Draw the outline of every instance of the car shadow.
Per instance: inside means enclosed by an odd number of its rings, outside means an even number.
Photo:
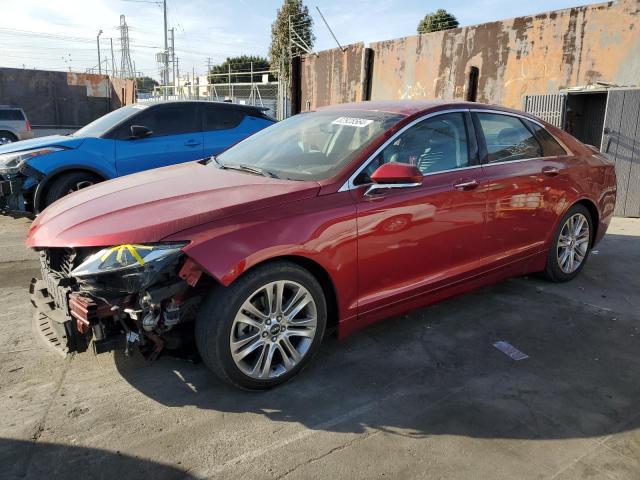
[[[115,356],[116,367],[126,381],[149,397],[166,406],[190,405],[220,412],[249,412],[265,416],[274,421],[296,422],[314,430],[358,433],[370,429],[393,431],[400,435],[423,436],[444,434],[486,438],[553,439],[600,436],[640,427],[640,383],[636,374],[640,369],[640,324],[638,316],[618,313],[546,287],[547,283],[534,277],[509,280],[372,326],[344,340],[326,339],[317,357],[301,375],[286,384],[266,392],[243,392],[220,382],[201,364],[192,364],[164,356],[150,368],[141,368],[141,360]],[[500,340],[509,342],[530,357],[516,362],[492,345]],[[593,269],[616,263],[600,254]],[[637,248],[639,237],[624,237]],[[621,252],[631,247],[625,243]]]
[[[176,479],[187,480],[196,478],[184,470],[116,452],[98,449],[42,442],[24,441],[5,438],[0,438],[0,463],[2,470],[0,477],[4,479],[36,479],[53,478],[57,479],[68,478],[79,479],[90,478],[94,479],[111,478],[139,480],[149,478],[156,480],[172,480]]]

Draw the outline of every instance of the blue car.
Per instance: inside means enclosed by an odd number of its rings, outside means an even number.
[[[265,114],[263,108],[228,103],[199,101],[174,101],[137,104],[123,107],[99,118],[69,136],[51,136],[22,141],[0,146],[0,210],[11,212],[37,213],[53,202],[71,192],[105,180],[145,170],[204,158],[217,154],[250,135],[274,123],[274,119]]]

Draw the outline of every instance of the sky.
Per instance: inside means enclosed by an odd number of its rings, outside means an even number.
[[[116,68],[120,63],[120,36],[118,28],[120,15],[124,13],[129,29],[131,55],[138,71],[159,80],[155,54],[164,47],[162,7],[154,0],[5,0],[0,0],[0,67],[30,68],[81,71],[98,66],[96,34],[102,29],[100,44],[102,58],[111,59],[110,37],[113,41]],[[477,0],[471,1],[443,0],[305,0],[314,21],[315,51],[337,46],[317,12],[319,7],[341,44],[386,40],[415,34],[418,22],[427,13],[442,7],[454,14],[463,26],[592,3],[585,0],[538,0],[534,2],[518,2],[511,0]],[[283,0],[167,0],[168,28],[174,27],[176,55],[179,59],[181,73],[195,70],[195,74],[205,74],[209,57],[214,65],[228,57],[242,54],[267,56],[272,22]]]

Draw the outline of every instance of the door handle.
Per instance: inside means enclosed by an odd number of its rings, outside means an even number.
[[[194,140],[189,140],[184,143],[184,146],[197,146],[201,144],[201,142]]]
[[[552,177],[556,177],[559,173],[559,169],[556,167],[551,166],[547,166],[542,169],[542,173],[547,176]]]
[[[454,184],[453,187],[458,190],[465,191],[472,190],[478,187],[479,183],[475,180],[471,180],[471,181],[462,182]]]

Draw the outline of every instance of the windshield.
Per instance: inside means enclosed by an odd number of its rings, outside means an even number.
[[[107,114],[95,120],[72,134],[75,137],[100,137],[109,131],[113,127],[123,121],[147,108],[147,105],[135,104],[123,107],[122,107]]]
[[[275,124],[255,134],[216,157],[217,162],[210,162],[209,165],[247,166],[263,170],[279,178],[317,181],[332,177],[348,164],[357,154],[377,137],[403,118],[401,115],[384,112],[347,110],[339,112],[334,111],[301,113]]]

